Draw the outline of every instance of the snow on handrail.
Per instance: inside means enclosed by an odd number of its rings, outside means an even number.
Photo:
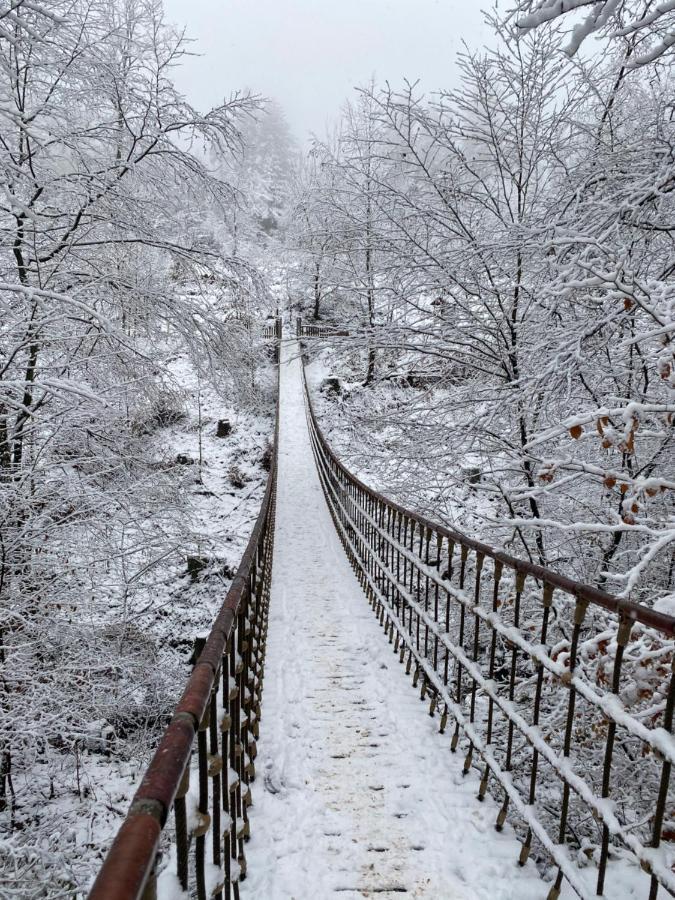
[[[521,838],[521,865],[533,851],[540,861],[553,863],[558,871],[547,898],[557,900],[564,878],[582,899],[602,895],[619,859],[633,861],[636,880],[645,879],[645,897],[656,898],[660,887],[675,897],[669,781],[675,754],[672,732],[675,697],[674,618],[575,581],[546,568],[516,558],[401,507],[359,480],[340,462],[321,432],[305,381],[308,423],[323,489],[344,548],[393,649],[430,703],[430,716],[438,715],[441,734],[454,722],[451,750],[466,745],[465,772],[478,763],[482,773],[479,800],[489,791],[502,801],[495,827],[500,831],[508,816]],[[576,863],[579,856],[596,862],[594,884]]]
[[[89,894],[90,900],[138,900],[155,896],[164,881],[169,892],[193,888],[199,900],[214,896],[238,896],[237,882],[246,876],[244,844],[249,836],[248,810],[255,773],[256,742],[258,738],[272,563],[277,474],[278,410],[277,402],[274,454],[259,515],[235,576],[180,699]],[[174,820],[170,858],[175,860],[175,874],[170,863],[158,873],[160,841],[173,808]],[[273,336],[281,338],[278,319]]]

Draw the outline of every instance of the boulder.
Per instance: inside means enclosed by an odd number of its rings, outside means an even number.
[[[329,376],[322,380],[319,390],[323,393],[327,394],[340,395],[342,394],[342,388],[340,380],[337,376]]]

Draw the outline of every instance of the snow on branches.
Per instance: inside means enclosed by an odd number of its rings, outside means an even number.
[[[650,0],[520,0],[511,13],[517,30],[524,33],[580,12],[584,17],[573,26],[570,37],[565,49],[569,56],[574,56],[584,41],[592,35],[602,35],[614,40],[621,39],[630,50],[631,59],[626,61],[628,66],[635,67],[650,64],[671,51],[675,43],[675,2],[671,0],[655,3]]]
[[[57,820],[95,790],[82,773],[82,752],[94,750],[104,780],[106,754],[139,762],[174,702],[183,659],[164,640],[174,613],[166,610],[170,581],[177,579],[194,536],[195,499],[186,488],[200,466],[184,454],[164,459],[157,433],[188,418],[181,390],[197,370],[200,454],[202,438],[201,403],[218,361],[220,382],[260,400],[250,331],[226,324],[228,309],[257,297],[261,281],[249,264],[226,253],[221,223],[236,194],[227,181],[212,174],[214,159],[224,172],[241,139],[239,121],[256,110],[258,102],[242,93],[204,114],[191,106],[172,84],[171,70],[185,53],[184,38],[165,23],[157,0],[24,2],[0,3],[0,547],[0,881],[37,895],[50,883],[55,891],[76,892],[89,880],[91,859],[81,852],[64,861],[64,846],[76,837]],[[177,379],[175,357],[190,359]],[[91,820],[84,842],[95,848]]]
[[[349,459],[359,467],[376,468],[376,483],[395,489],[405,502],[539,561],[638,601],[653,602],[673,591],[675,541],[673,416],[675,297],[672,251],[675,167],[670,60],[617,77],[614,57],[580,66],[558,53],[559,36],[531,20],[530,34],[515,40],[506,32],[500,49],[482,54],[467,52],[460,59],[463,80],[459,89],[425,98],[414,84],[365,88],[343,119],[334,145],[324,144],[303,209],[317,212],[305,219],[306,247],[333,321],[356,325],[361,367],[365,353],[372,391],[350,385],[338,409],[357,418],[359,427],[349,431]],[[541,18],[568,5],[543,3],[536,6]],[[355,437],[365,430],[360,452]]]

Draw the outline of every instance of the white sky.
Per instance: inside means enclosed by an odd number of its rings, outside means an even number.
[[[195,40],[191,50],[202,55],[189,58],[175,73],[176,83],[194,105],[202,109],[215,105],[233,90],[244,88],[279,100],[297,137],[303,139],[310,130],[322,134],[354,87],[366,83],[373,74],[380,83],[386,79],[396,86],[403,78],[420,79],[425,90],[453,87],[456,83],[455,56],[463,40],[476,49],[490,41],[491,33],[484,25],[481,9],[490,4],[484,0],[164,0],[167,21],[187,28],[187,35]]]

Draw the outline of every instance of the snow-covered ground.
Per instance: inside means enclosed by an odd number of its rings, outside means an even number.
[[[441,736],[381,631],[341,548],[322,494],[309,443],[296,343],[288,342],[283,349],[277,521],[263,713],[248,855],[248,877],[242,885],[243,900],[320,900],[338,893],[342,896],[415,897],[499,900],[541,900],[547,890],[533,864],[521,869],[517,865],[519,846],[512,831],[494,832],[497,807],[490,799],[477,803],[478,779],[473,773],[462,777],[462,760],[450,753],[448,736]]]
[[[172,374],[165,386],[178,416],[147,435],[156,464],[176,486],[181,496],[182,521],[175,533],[175,549],[163,563],[142,576],[142,586],[133,597],[134,608],[127,617],[142,636],[150,661],[139,671],[131,699],[125,693],[108,699],[114,712],[148,703],[147,721],[123,737],[103,718],[92,723],[91,734],[70,751],[52,752],[48,762],[28,769],[14,768],[14,786],[21,815],[43,834],[39,842],[14,835],[7,839],[0,835],[0,898],[83,896],[127,811],[130,801],[157,742],[164,718],[169,716],[189,674],[194,638],[208,633],[236,569],[258,513],[267,478],[265,454],[273,432],[274,365],[261,366],[260,379],[270,382],[260,393],[259,409],[237,401],[227,380],[197,374],[190,356],[180,343],[167,337],[158,341],[153,351]],[[124,623],[121,605],[111,587],[109,618]],[[188,573],[187,558],[203,558],[206,567],[194,578]],[[217,437],[218,420],[228,419],[232,431],[225,437]],[[163,691],[157,698],[151,692],[155,676]],[[106,728],[113,734],[109,744],[103,740]]]

